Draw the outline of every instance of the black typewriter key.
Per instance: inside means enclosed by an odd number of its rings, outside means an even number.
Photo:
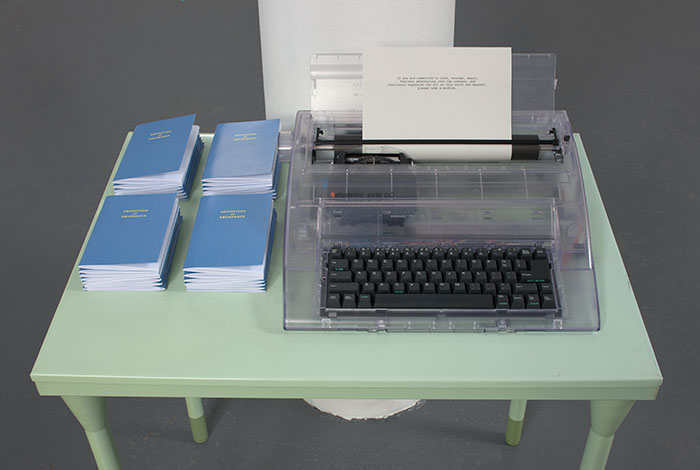
[[[409,260],[415,258],[416,254],[415,250],[412,248],[404,248],[402,251],[402,257],[405,259]]]
[[[369,282],[375,283],[379,283],[383,282],[383,276],[381,271],[371,271],[370,274],[369,278]]]
[[[522,271],[520,274],[520,282],[526,282],[543,283],[551,281],[549,271],[539,270],[541,271]]]
[[[488,281],[491,282],[495,283],[499,283],[503,282],[503,277],[501,272],[497,271],[495,272],[489,272],[488,275]]]
[[[379,271],[379,261],[375,259],[368,259],[366,262],[366,270],[369,271]]]
[[[510,307],[508,295],[498,295],[496,301],[496,308],[502,308],[507,309]]]
[[[531,260],[533,259],[533,255],[532,250],[526,248],[522,249],[521,249],[519,254],[519,258],[525,260]]]
[[[435,288],[435,284],[434,284],[430,282],[427,282],[422,284],[422,289],[424,294],[435,294],[436,292]]]
[[[365,271],[360,271],[355,273],[354,277],[354,281],[359,283],[363,283],[368,282],[368,273]]]
[[[543,294],[553,294],[553,287],[551,283],[540,283],[539,285],[540,293]]]
[[[410,259],[411,266],[411,270],[415,272],[416,271],[423,271],[424,269],[424,261],[420,259],[412,259],[411,261]]]
[[[352,283],[329,283],[329,288],[328,286],[329,293],[336,293],[340,294],[351,293],[359,293],[360,285],[354,282]]]
[[[547,253],[545,248],[536,248],[533,253],[533,258],[537,260],[546,260],[547,258]]]
[[[485,271],[490,272],[498,271],[498,265],[496,260],[490,259],[486,261],[485,262]]]
[[[445,257],[455,262],[460,259],[460,254],[459,249],[455,248],[449,248],[446,252]]]
[[[440,270],[444,272],[448,271],[452,271],[454,269],[453,262],[451,259],[445,259],[440,261]]]
[[[430,282],[436,283],[443,282],[443,279],[442,272],[438,271],[431,271],[429,277]]]
[[[527,308],[530,309],[539,309],[540,305],[539,296],[534,294],[528,294],[527,297]]]
[[[505,252],[503,248],[497,247],[491,250],[490,254],[490,258],[494,260],[502,260],[504,256]]]
[[[420,284],[416,282],[412,282],[407,284],[407,292],[410,294],[420,294],[421,292]]]
[[[460,282],[465,283],[473,282],[473,276],[471,272],[467,271],[462,271],[458,273],[458,277]]]
[[[514,309],[525,309],[525,301],[523,295],[519,294],[514,294],[513,296],[512,294],[512,299],[511,308]]]
[[[486,294],[497,295],[496,284],[492,283],[485,283],[483,286],[483,293]]]
[[[384,273],[384,282],[387,283],[393,283],[398,282],[398,273],[395,271],[388,271]]]
[[[342,251],[341,249],[337,247],[333,247],[329,252],[329,258],[333,259],[337,259],[342,258]]]
[[[375,285],[374,283],[367,282],[363,284],[362,285],[362,293],[365,294],[374,294],[376,290]]]
[[[454,283],[459,281],[458,276],[456,272],[454,271],[447,271],[444,276],[444,281],[447,282]]]
[[[454,263],[454,267],[456,271],[467,271],[469,270],[468,263],[466,259],[459,259]]]
[[[327,298],[326,307],[327,308],[340,308],[341,306],[340,298],[340,294],[336,293],[330,293]]]
[[[376,259],[383,259],[387,257],[387,253],[385,249],[381,248],[376,248],[373,252],[373,257]]]
[[[394,261],[390,259],[382,259],[381,262],[381,270],[385,272],[388,271],[393,271],[394,267]]]
[[[476,251],[475,257],[480,260],[484,262],[488,260],[489,258],[489,253],[487,249],[483,248],[478,248]]]
[[[505,258],[509,260],[514,260],[518,259],[518,250],[515,248],[507,248],[505,252]]]
[[[453,288],[454,294],[466,294],[466,287],[465,283],[459,282],[457,282],[453,284]]]
[[[503,259],[498,261],[499,265],[499,270],[503,272],[512,271],[512,264],[510,259]]]
[[[390,248],[388,253],[388,257],[393,260],[395,261],[401,259],[401,250],[397,248]]]
[[[354,259],[352,262],[351,267],[351,271],[356,272],[363,271],[365,270],[364,261],[365,260],[359,259]]]
[[[330,282],[334,282],[338,283],[343,282],[352,282],[352,273],[349,271],[332,271],[328,273],[328,278]]]
[[[488,281],[488,277],[486,272],[484,271],[478,271],[473,274],[473,278],[474,282],[484,283]]]
[[[358,253],[356,248],[347,248],[344,253],[344,257],[347,259],[352,259],[357,258]]]
[[[417,253],[417,258],[424,260],[430,259],[430,249],[424,247],[419,249]]]
[[[510,295],[512,292],[511,284],[507,283],[498,283],[497,286],[498,294]]]
[[[481,294],[481,284],[477,282],[472,282],[467,284],[467,288],[468,294]]]
[[[414,282],[413,281],[413,273],[410,271],[401,271],[399,275],[399,282],[406,283]]]
[[[475,254],[475,250],[472,248],[463,248],[461,252],[461,258],[470,260],[474,258]]]
[[[537,285],[532,283],[513,283],[513,289],[514,293],[519,294],[538,294]]]
[[[556,304],[555,302],[554,295],[552,294],[545,294],[541,295],[541,308],[545,309],[545,308],[549,309],[550,308],[556,308]]]
[[[392,284],[392,292],[396,294],[402,294],[406,293],[406,289],[405,284],[400,282],[397,282]]]
[[[349,268],[349,260],[345,259],[330,259],[329,266],[329,270],[334,271],[347,271]]]
[[[534,282],[550,282],[550,267],[549,262],[545,259],[540,260],[533,260],[529,262],[530,270],[533,274]]]
[[[356,307],[355,294],[344,294],[342,300],[342,307],[345,308],[354,308]]]
[[[438,260],[436,259],[427,259],[425,263],[425,270],[428,271],[438,271],[439,269]]]
[[[514,271],[511,271],[503,273],[503,278],[504,282],[511,283],[517,283],[518,281],[517,275]]]
[[[516,272],[521,271],[526,271],[528,270],[527,261],[525,260],[519,259],[514,261],[514,269]]]
[[[408,271],[410,270],[408,260],[402,259],[400,259],[395,261],[395,270],[400,272],[403,271]]]
[[[367,294],[360,294],[358,298],[357,307],[358,308],[371,308],[372,306],[371,296]]]
[[[383,282],[376,285],[376,292],[379,293],[390,293],[390,284],[388,283]]]
[[[427,282],[428,280],[427,273],[424,271],[415,271],[414,274],[414,282],[421,283]]]
[[[470,262],[470,271],[474,272],[479,271],[483,271],[483,264],[481,260],[479,259],[475,259]]]
[[[366,260],[370,259],[372,256],[372,252],[370,248],[363,247],[362,249],[361,247],[358,253],[359,258]]]
[[[435,247],[437,248],[433,248],[432,253],[431,251],[432,258],[437,259],[443,259],[445,255],[444,249],[439,247]]]
[[[439,294],[451,294],[451,287],[449,283],[443,282],[442,283],[438,283],[438,289],[437,289]]]

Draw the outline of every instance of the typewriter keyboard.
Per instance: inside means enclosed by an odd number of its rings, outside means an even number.
[[[334,247],[323,254],[324,274],[325,315],[362,314],[362,309],[378,309],[411,315],[429,312],[453,310],[457,313],[489,310],[492,314],[519,310],[526,314],[542,314],[555,311],[558,305],[548,252],[543,247],[422,247],[393,247]]]

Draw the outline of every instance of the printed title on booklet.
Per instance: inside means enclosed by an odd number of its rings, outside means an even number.
[[[122,210],[121,218],[144,218],[148,216],[149,209],[126,209]]]
[[[252,132],[250,133],[240,133],[234,134],[233,139],[235,141],[239,141],[256,140],[257,138],[257,132]]]
[[[236,210],[221,210],[219,213],[219,219],[241,219],[246,218],[247,210],[243,209]]]
[[[148,139],[149,141],[158,139],[167,138],[171,137],[172,133],[172,130],[165,130],[167,131],[162,131],[158,132],[150,133]]]

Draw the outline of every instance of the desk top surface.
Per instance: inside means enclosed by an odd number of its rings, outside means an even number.
[[[586,188],[601,313],[601,331],[593,333],[382,333],[325,331],[291,332],[283,330],[282,261],[287,168],[282,175],[277,202],[278,220],[266,293],[193,293],[184,289],[182,268],[201,192],[201,178],[212,134],[202,134],[206,146],[191,199],[180,204],[184,220],[166,292],[83,292],[76,262],[30,376],[42,395],[160,396],[320,398],[408,398],[653,399],[663,381],[580,138],[576,136]],[[112,193],[111,178],[103,197]],[[121,160],[129,135],[116,164]]]

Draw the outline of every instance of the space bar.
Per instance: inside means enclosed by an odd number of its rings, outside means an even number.
[[[376,294],[374,307],[378,308],[427,309],[425,308],[444,309],[494,309],[493,296],[489,294]]]

